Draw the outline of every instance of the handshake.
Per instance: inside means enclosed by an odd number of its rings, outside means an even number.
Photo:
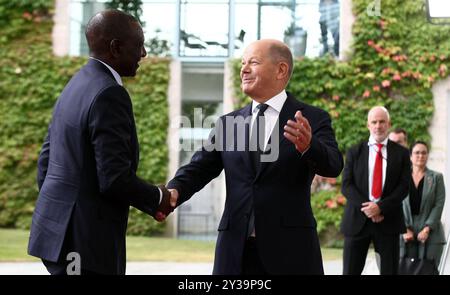
[[[159,185],[158,187],[162,192],[162,198],[159,206],[153,218],[159,222],[160,222],[164,221],[167,217],[175,208],[176,207],[179,195],[178,191],[175,189],[168,189],[163,185]]]

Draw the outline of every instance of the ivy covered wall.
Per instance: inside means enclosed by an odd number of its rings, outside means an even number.
[[[24,0],[18,1],[0,0],[0,220],[0,227],[8,227],[29,228],[31,221],[31,217],[38,193],[36,182],[36,162],[51,116],[54,103],[65,85],[73,75],[86,61],[86,57],[53,57],[51,40],[53,0]],[[125,86],[129,91],[133,101],[139,139],[141,144],[140,155],[141,160],[138,175],[152,183],[164,183],[167,175],[168,149],[166,142],[168,125],[168,112],[167,93],[169,77],[169,60],[147,58],[141,65],[136,78],[124,80]],[[162,231],[164,224],[158,224],[150,217],[133,210],[130,216],[128,234],[149,234]]]

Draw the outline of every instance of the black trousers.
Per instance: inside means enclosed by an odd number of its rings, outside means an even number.
[[[370,243],[373,242],[375,250],[380,256],[380,275],[396,275],[398,271],[399,253],[399,234],[388,235],[381,232],[379,225],[368,220],[359,234],[355,236],[346,236],[344,243],[343,266],[343,275],[360,275],[364,268]]]
[[[242,261],[242,275],[269,275],[264,268],[259,255],[256,243],[256,237],[249,237],[246,241],[244,248],[243,256]]]
[[[68,262],[53,262],[42,259],[42,261],[50,275],[64,276],[68,275],[67,270]],[[99,275],[101,274],[97,273],[81,268],[80,275]]]

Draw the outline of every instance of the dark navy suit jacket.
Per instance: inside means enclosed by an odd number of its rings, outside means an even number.
[[[219,131],[215,130],[209,145],[223,145],[221,149],[205,146],[193,155],[190,163],[180,168],[173,179],[169,182],[168,187],[177,189],[180,194],[180,202],[184,202],[224,170],[226,181],[226,199],[225,208],[218,228],[219,232],[216,249],[213,274],[224,274],[228,275],[241,274],[242,257],[250,213],[254,210],[255,218],[256,240],[260,257],[266,271],[272,274],[323,274],[323,267],[315,220],[310,203],[310,190],[311,182],[315,174],[330,177],[338,177],[343,167],[343,160],[334,136],[329,115],[324,111],[296,100],[292,95],[288,94],[279,116],[278,140],[274,143],[279,146],[279,156],[275,162],[263,162],[259,170],[254,172],[248,150],[236,151],[229,147],[237,142],[241,136],[248,138],[248,123],[245,132],[235,130],[232,142],[225,136],[229,130]],[[297,109],[308,119],[312,129],[312,139],[310,148],[303,156],[298,152],[293,144],[283,136],[283,127],[289,119],[293,120]],[[251,114],[251,104],[243,108],[220,118],[225,129],[230,127],[225,123],[227,117],[234,119],[241,117],[248,118]],[[272,132],[271,142],[275,138]]]
[[[117,83],[112,74],[102,63],[91,59],[68,83],[56,103],[46,139],[39,156],[37,181],[39,188],[39,195],[33,215],[28,250],[29,254],[49,261],[58,262],[65,261],[67,253],[74,251],[81,255],[81,268],[94,272],[108,274],[125,274],[125,240],[129,209],[130,205],[149,214],[154,214],[159,202],[159,189],[155,186],[149,185],[136,176],[139,159],[139,149],[131,101],[127,91]]]

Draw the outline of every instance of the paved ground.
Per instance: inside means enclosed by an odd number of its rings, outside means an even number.
[[[130,275],[209,275],[212,271],[212,263],[186,263],[164,262],[127,262],[127,274]],[[0,263],[0,275],[46,275],[48,274],[44,266],[40,262],[17,263],[11,262],[13,263]],[[332,261],[325,261],[324,264],[325,274],[330,275],[340,275],[342,272],[342,260],[334,260]],[[366,264],[363,274],[370,275],[379,273],[376,264],[375,259],[369,257]]]

